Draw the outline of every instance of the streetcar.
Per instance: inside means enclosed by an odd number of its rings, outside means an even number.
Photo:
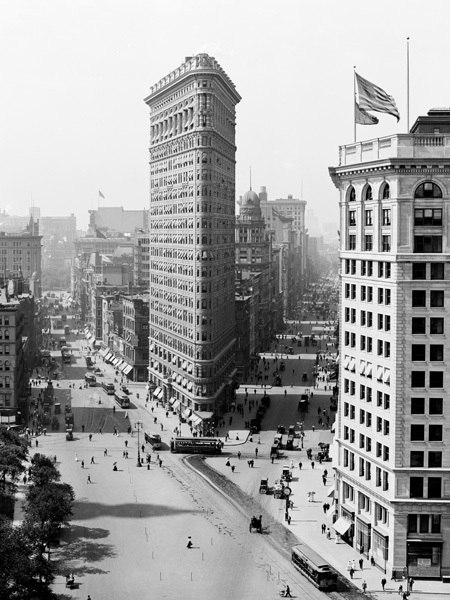
[[[91,387],[95,387],[97,382],[96,378],[93,374],[89,373],[86,373],[84,377],[85,378],[85,382]]]
[[[144,433],[145,441],[151,445],[154,450],[159,450],[161,447],[161,438],[160,434],[149,431],[145,431]]]
[[[176,437],[171,440],[170,446],[171,452],[176,453],[220,454],[222,449],[222,444],[221,440],[213,438],[200,438],[198,437],[194,438]]]
[[[337,581],[337,574],[325,561],[321,556],[303,544],[299,544],[292,548],[292,562],[297,569],[318,588],[324,590],[331,590],[336,589]]]
[[[103,390],[109,395],[114,395],[115,393],[115,388],[114,384],[110,382],[102,381],[101,385],[102,385]]]
[[[130,406],[130,402],[129,398],[125,393],[118,391],[114,392],[114,396],[115,400],[121,408],[129,408]]]

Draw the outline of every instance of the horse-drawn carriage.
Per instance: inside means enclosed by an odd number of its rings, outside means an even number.
[[[265,479],[261,479],[260,483],[259,492],[261,494],[267,494],[269,489],[268,484],[268,478],[263,478]]]
[[[249,530],[251,533],[254,528],[258,533],[262,533],[262,517],[260,514],[259,518],[253,516],[250,521],[249,528]]]

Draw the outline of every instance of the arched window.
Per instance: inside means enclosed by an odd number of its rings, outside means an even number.
[[[350,202],[356,201],[356,195],[355,190],[353,186],[352,185],[349,189],[347,195],[349,203]]]
[[[372,187],[369,185],[368,185],[365,190],[364,197],[365,201],[369,201],[373,199],[372,191]]]
[[[382,196],[381,194],[382,199],[389,199],[390,197],[390,187],[388,183],[385,183],[382,189]]]
[[[442,198],[442,191],[439,186],[432,182],[425,182],[418,186],[415,192],[415,198]]]

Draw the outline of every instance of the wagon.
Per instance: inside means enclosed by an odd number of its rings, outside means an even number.
[[[267,494],[268,492],[268,478],[263,478],[265,479],[261,479],[259,490],[259,493],[262,494]]]
[[[249,530],[251,533],[254,528],[258,533],[262,533],[262,517],[261,514],[259,518],[258,518],[254,516],[251,518],[249,526]]]

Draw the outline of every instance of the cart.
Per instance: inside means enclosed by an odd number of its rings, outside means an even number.
[[[260,483],[259,492],[261,494],[267,494],[268,492],[268,478],[263,478],[265,479],[261,479]]]

